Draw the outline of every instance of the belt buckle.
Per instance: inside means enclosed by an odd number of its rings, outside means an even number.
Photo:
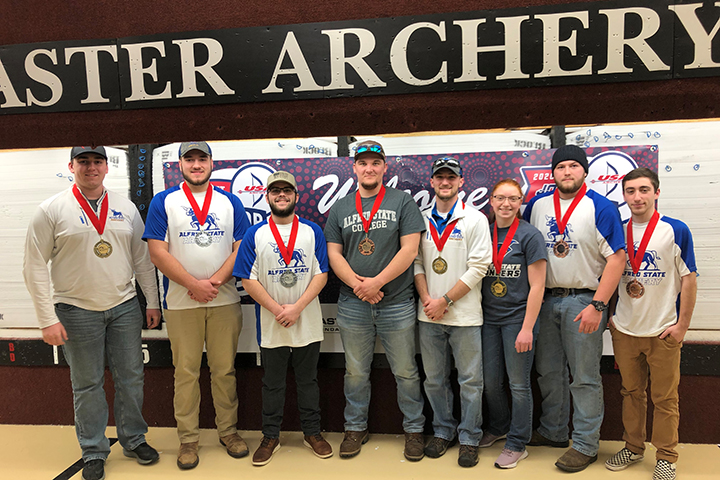
[[[561,287],[557,287],[552,289],[552,296],[562,298],[568,297],[570,293],[570,289],[568,288]]]

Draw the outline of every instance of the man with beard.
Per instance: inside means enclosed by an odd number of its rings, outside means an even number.
[[[249,223],[243,205],[236,196],[211,185],[212,159],[211,150],[206,142],[184,142],[179,149],[179,166],[185,181],[155,196],[150,205],[144,237],[148,242],[152,261],[164,275],[163,308],[175,366],[175,384],[174,407],[180,443],[177,462],[180,469],[194,468],[199,462],[198,452],[200,393],[199,378],[204,346],[207,352],[207,362],[211,372],[211,382],[218,434],[229,455],[238,458],[248,455],[248,447],[236,430],[238,404],[234,366],[242,319],[239,296],[232,273],[236,253]]]
[[[557,467],[568,472],[579,472],[597,460],[601,425],[604,413],[603,392],[600,371],[600,361],[602,354],[602,336],[606,326],[608,303],[617,286],[625,264],[624,238],[620,216],[616,206],[604,197],[587,188],[584,182],[588,172],[588,161],[584,150],[573,145],[558,148],[552,159],[552,172],[556,186],[555,191],[532,198],[524,213],[524,218],[536,227],[544,236],[549,259],[547,265],[546,294],[538,319],[539,328],[535,359],[542,399],[542,413],[538,430],[534,431],[529,446],[568,447],[570,392],[573,399],[573,446],[555,462]],[[569,384],[568,365],[573,379]]]
[[[414,263],[415,283],[419,296],[418,314],[421,352],[426,375],[425,390],[433,410],[433,423],[434,437],[425,449],[425,454],[432,458],[439,458],[456,439],[460,442],[458,464],[463,467],[472,467],[478,463],[478,446],[482,437],[482,404],[483,382],[482,345],[481,331],[483,322],[481,282],[492,259],[491,243],[487,218],[477,210],[467,207],[457,196],[463,184],[462,169],[456,157],[442,157],[433,163],[430,182],[435,192],[435,206],[424,213],[427,230],[421,241],[419,254]],[[450,358],[451,352],[457,366],[461,401],[461,416],[459,424],[453,415],[453,395],[450,383]]]
[[[75,147],[71,150],[69,168],[74,177],[73,186],[43,202],[34,215],[27,231],[23,274],[36,310],[44,341],[50,345],[61,345],[70,370],[75,409],[75,425],[84,463],[82,478],[86,480],[100,480],[105,477],[104,464],[111,450],[106,434],[108,407],[104,390],[106,357],[112,374],[116,392],[114,410],[118,439],[126,456],[136,458],[139,464],[149,464],[159,460],[158,452],[146,443],[147,424],[142,416],[143,394],[142,329],[143,315],[137,300],[133,276],[147,298],[146,323],[151,329],[159,324],[160,318],[155,273],[145,244],[142,240],[143,223],[137,208],[125,197],[106,190],[102,183],[108,172],[107,151],[101,147]]]
[[[414,303],[412,263],[417,254],[420,237],[425,228],[421,213],[410,194],[382,185],[387,166],[383,147],[375,141],[365,141],[357,145],[353,167],[359,183],[358,191],[337,201],[331,208],[325,229],[330,263],[335,273],[342,282],[338,302],[337,320],[345,353],[346,367],[344,390],[346,399],[345,416],[345,436],[340,448],[340,456],[345,459],[357,455],[368,438],[368,413],[370,398],[370,374],[376,336],[379,336],[397,384],[398,403],[404,417],[405,444],[404,455],[409,461],[418,461],[424,457],[423,429],[425,421],[418,369],[415,360],[415,336],[416,312]]]
[[[237,256],[233,274],[242,280],[244,287],[256,302],[257,330],[264,372],[262,394],[262,441],[253,456],[252,463],[257,466],[266,465],[280,447],[279,438],[285,401],[286,375],[289,365],[292,364],[296,381],[299,412],[305,445],[319,458],[330,458],[334,451],[321,434],[317,365],[323,334],[322,314],[318,295],[326,283],[329,270],[325,238],[319,226],[294,214],[298,197],[296,181],[293,175],[285,171],[278,171],[268,176],[266,200],[272,212],[268,219],[250,228],[245,236]]]

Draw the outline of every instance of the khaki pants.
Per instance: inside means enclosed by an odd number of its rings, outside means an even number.
[[[622,417],[624,429],[623,437],[629,450],[636,454],[642,454],[645,449],[647,413],[647,400],[648,372],[650,376],[651,397],[654,405],[653,428],[651,442],[657,448],[656,458],[675,463],[679,455],[675,449],[678,443],[679,407],[678,387],[680,379],[680,356],[682,344],[669,335],[663,339],[656,337],[636,337],[624,334],[613,328],[611,329],[615,358],[622,376]]]
[[[178,429],[178,435],[181,443],[197,442],[199,438],[200,387],[199,380],[203,348],[206,344],[207,361],[211,374],[211,388],[218,432],[221,437],[235,433],[238,416],[238,403],[235,370],[235,362],[238,340],[242,325],[242,315],[240,303],[230,305],[180,310],[165,310],[164,314],[172,351],[175,377],[174,411]]]

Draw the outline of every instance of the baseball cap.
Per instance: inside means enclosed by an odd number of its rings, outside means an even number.
[[[266,188],[268,191],[273,184],[281,181],[290,184],[297,191],[297,186],[295,178],[292,174],[286,171],[277,171],[268,176],[266,183]]]
[[[180,145],[179,152],[179,157],[183,156],[187,153],[192,150],[198,150],[210,156],[212,156],[211,150],[207,142],[201,141],[196,141],[192,142],[184,142]]]
[[[553,155],[552,160],[552,166],[551,171],[554,171],[558,164],[564,161],[573,160],[582,165],[586,173],[588,173],[588,162],[586,153],[583,149],[575,145],[565,145],[558,148]]]
[[[384,161],[386,158],[383,146],[376,142],[371,140],[367,140],[359,143],[356,147],[354,158],[355,162],[363,154],[369,153],[373,153],[379,155]]]
[[[432,175],[435,175],[439,170],[443,169],[447,169],[451,171],[455,174],[462,177],[462,168],[459,161],[456,157],[448,156],[436,159],[433,163],[432,168]]]
[[[71,151],[71,157],[70,155],[71,160],[82,154],[89,153],[94,153],[103,156],[106,160],[108,159],[106,151],[103,146],[94,147],[86,146],[80,146],[76,147],[73,147]]]

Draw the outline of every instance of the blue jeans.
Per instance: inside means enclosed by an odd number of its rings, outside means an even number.
[[[142,415],[144,377],[141,334],[143,318],[137,299],[134,298],[106,311],[91,311],[63,303],[55,304],[55,311],[68,336],[63,351],[70,368],[74,400],[76,432],[85,462],[97,459],[105,460],[110,452],[109,441],[105,435],[108,419],[108,408],[104,388],[106,355],[115,386],[114,414],[119,442],[126,449],[131,450],[144,442],[148,427]]]
[[[415,359],[415,333],[416,313],[414,299],[384,305],[382,301],[378,304],[373,305],[341,293],[338,302],[338,323],[345,353],[346,369],[344,380],[344,392],[346,400],[345,417],[345,431],[362,431],[367,429],[368,413],[371,392],[370,375],[376,336],[379,336],[397,384],[398,405],[404,416],[403,428],[406,433],[423,433],[425,420],[423,413],[424,401],[421,393],[419,373]]]
[[[420,321],[419,325],[421,350],[426,379],[424,383],[426,393],[433,410],[433,424],[434,436],[452,441],[457,433],[460,443],[464,445],[478,446],[482,435],[482,395],[483,391],[482,326],[451,326]],[[461,419],[459,423],[453,416],[453,394],[450,383],[451,359],[451,350],[458,373],[461,402]]]
[[[488,407],[489,421],[486,429],[488,433],[498,436],[507,434],[505,448],[517,452],[522,452],[530,440],[532,431],[533,399],[531,389],[531,371],[535,352],[534,348],[528,352],[518,353],[515,348],[515,342],[523,323],[516,323],[504,325],[496,325],[485,323],[483,327],[483,353],[485,388],[485,398]],[[506,389],[506,373],[510,389],[512,409],[510,409]],[[535,324],[533,341],[537,338],[538,324]]]
[[[579,333],[580,322],[572,321],[592,300],[593,293],[582,293],[562,298],[546,295],[538,320],[540,328],[537,340],[536,367],[539,376],[538,381],[542,398],[542,414],[540,420],[539,433],[552,441],[564,441],[568,439],[568,428],[570,397],[572,392],[574,413],[573,418],[573,448],[588,456],[595,456],[599,450],[600,429],[604,414],[603,386],[600,371],[600,361],[602,354],[603,334],[607,321],[607,315],[604,311],[599,329],[591,334]],[[574,381],[569,385],[568,366]]]

